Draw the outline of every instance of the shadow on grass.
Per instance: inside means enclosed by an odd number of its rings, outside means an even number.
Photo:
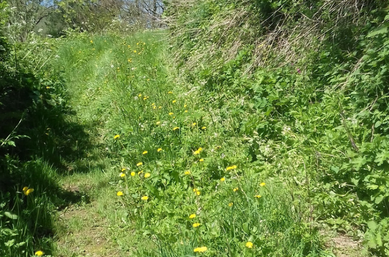
[[[0,235],[0,256],[31,256],[36,250],[42,250],[47,254],[52,253],[52,237],[54,233],[53,219],[55,215],[55,210],[60,210],[72,204],[90,202],[89,197],[75,190],[65,189],[58,183],[58,174],[70,174],[76,172],[88,172],[99,157],[87,154],[97,147],[91,140],[88,131],[93,131],[93,125],[88,126],[79,124],[74,113],[66,104],[66,95],[64,95],[63,84],[60,79],[52,81],[42,78],[38,78],[31,74],[20,71],[12,74],[1,70],[0,75],[0,191],[0,231],[7,231]]]

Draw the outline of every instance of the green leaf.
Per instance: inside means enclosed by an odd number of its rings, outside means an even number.
[[[381,26],[370,32],[369,32],[367,36],[368,38],[373,37],[377,35],[379,35],[387,33],[388,29],[387,26],[383,25],[384,26]]]
[[[12,219],[16,220],[18,217],[18,216],[9,212],[4,212],[4,215],[9,218]]]

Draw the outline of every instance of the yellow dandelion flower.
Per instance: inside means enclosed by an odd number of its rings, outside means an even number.
[[[129,61],[127,62],[130,62],[131,64],[132,60],[131,58],[127,60]]]
[[[123,178],[127,175],[125,173],[121,173],[118,175],[122,178]]]
[[[43,256],[44,254],[44,252],[40,250],[35,252],[35,256]],[[92,43],[93,43],[93,42],[92,41]]]
[[[201,224],[199,223],[194,223],[193,226],[195,228],[199,227]]]
[[[138,172],[138,176],[139,175],[143,173],[143,170],[142,170]]]
[[[171,91],[169,91],[168,94],[173,94],[173,92]]]
[[[174,131],[179,129],[179,127],[174,127],[173,130]]]
[[[161,152],[163,149],[162,148],[158,148],[157,151],[157,152]]]
[[[151,176],[151,174],[147,172],[146,174],[145,172],[144,178],[147,178]]]
[[[185,108],[188,106],[185,104],[184,107]]]
[[[131,176],[135,177],[134,176],[137,174],[135,172],[131,172]]]
[[[257,199],[261,198],[261,195],[255,195],[255,198],[259,198]]]
[[[189,112],[187,111],[189,110],[185,110],[185,113]]]
[[[200,148],[197,148],[199,149],[195,151],[194,154],[194,155],[201,154],[199,153],[203,150],[200,146]]]
[[[141,97],[142,96],[141,92],[139,95],[138,93],[138,97]]]
[[[143,151],[142,155],[143,154],[144,155],[148,153],[148,151]]]
[[[169,115],[173,115],[174,113],[173,112],[169,112]]]
[[[162,122],[158,121],[157,120],[156,125],[160,125],[161,123]]]
[[[259,184],[261,185],[259,186],[263,187],[267,184],[264,182],[263,182]]]
[[[126,170],[126,168],[122,168],[121,170],[122,172]]]
[[[237,165],[232,165],[234,166],[230,166],[226,168],[226,171],[232,170],[237,168]]]
[[[153,109],[156,109],[156,106],[153,106]]]
[[[22,189],[24,193],[28,190],[28,187],[23,187],[23,189]]]
[[[203,252],[207,251],[207,247],[203,246],[204,247],[198,247],[194,249],[194,252]]]
[[[162,106],[157,107],[160,109],[162,109]]]
[[[240,189],[236,187],[236,188],[233,189],[234,192],[238,191]]]
[[[143,165],[143,162],[140,162],[135,165],[138,166],[138,167]]]
[[[190,216],[189,214],[189,219],[194,219],[196,216],[196,214],[191,214]]]
[[[195,126],[196,125],[195,121],[193,124],[192,122],[192,126]]]
[[[222,182],[226,181],[225,180],[225,177],[224,177],[219,180]]]
[[[251,249],[253,247],[253,243],[251,242],[247,242],[245,246],[246,246],[246,247]]]
[[[204,126],[203,125],[202,130],[205,130],[207,128]]]
[[[201,192],[197,190],[196,192],[195,192],[198,197],[201,193]]]
[[[125,194],[121,191],[118,191],[117,194],[117,196],[123,196]]]
[[[89,42],[93,44],[93,40],[89,40],[91,41]]]
[[[189,171],[190,170],[184,172],[185,175],[190,175],[192,173]]]
[[[132,52],[137,53],[137,51],[135,50]]]
[[[148,196],[144,196],[140,198],[142,199],[140,200],[147,201],[149,197]]]
[[[203,162],[204,160],[205,159],[200,159],[199,162]]]
[[[234,206],[233,205],[233,203],[231,202],[227,205],[230,207]]]
[[[176,103],[176,100],[173,100],[172,103]]]
[[[116,135],[115,134],[114,139],[116,139],[120,138],[120,135]]]
[[[25,191],[24,192],[25,195],[27,196],[33,192],[34,192],[34,189],[32,188],[30,188]]]

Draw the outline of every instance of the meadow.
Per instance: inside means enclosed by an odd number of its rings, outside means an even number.
[[[386,173],[388,166],[387,103],[388,17],[375,5],[368,6],[377,12],[343,13],[324,0],[314,7],[303,4],[288,7],[289,2],[264,7],[261,2],[223,0],[213,1],[204,0],[192,5],[171,4],[166,13],[170,28],[123,33],[116,31],[92,33],[67,30],[64,37],[46,38],[33,34],[26,43],[9,45],[4,37],[0,37],[1,68],[0,120],[5,124],[0,129],[0,229],[0,255],[13,257],[26,256],[278,256],[384,256],[388,253],[387,212],[388,193]],[[285,39],[298,45],[276,44],[271,39],[276,30],[279,42]],[[319,34],[330,26],[335,35]],[[308,28],[311,36],[300,36]],[[354,22],[348,22],[348,15],[354,15]],[[340,0],[337,7],[349,4]],[[335,16],[338,24],[329,23]],[[346,37],[334,37],[340,33]]]

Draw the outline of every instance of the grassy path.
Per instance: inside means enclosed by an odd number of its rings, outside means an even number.
[[[159,37],[163,37],[162,33],[155,33],[151,35],[140,34],[124,42],[122,38],[116,38],[112,36],[89,38],[79,38],[64,42],[59,49],[59,58],[56,64],[57,68],[64,72],[71,109],[75,111],[75,115],[67,117],[85,128],[90,143],[87,147],[80,145],[79,149],[81,158],[74,162],[66,163],[68,173],[62,176],[61,183],[66,191],[70,191],[80,196],[81,201],[62,210],[58,214],[57,227],[57,256],[129,256],[133,250],[131,247],[134,236],[130,231],[132,225],[123,220],[125,210],[120,205],[117,201],[115,187],[119,173],[124,166],[121,158],[110,149],[113,137],[123,129],[119,124],[123,124],[123,108],[131,99],[126,97],[127,93],[122,94],[124,90],[136,83],[139,87],[151,80],[143,79],[144,76],[152,77],[154,71],[142,69],[150,56],[143,56],[148,43],[160,44]],[[152,59],[158,58],[158,52],[148,51],[153,54]]]
[[[268,154],[260,138],[247,138],[241,125],[244,115],[244,100],[226,88],[217,92],[200,90],[201,85],[187,85],[173,78],[166,66],[168,56],[163,56],[167,47],[163,32],[147,32],[126,38],[107,36],[89,38],[85,35],[64,41],[59,48],[59,57],[55,64],[57,69],[63,71],[69,97],[69,104],[75,115],[69,117],[73,123],[80,124],[84,129],[85,135],[74,142],[80,157],[74,162],[64,163],[68,172],[60,179],[63,187],[79,196],[81,201],[59,212],[57,223],[57,256],[196,256],[200,255],[207,256],[334,256],[325,248],[319,232],[310,224],[309,203],[298,200],[306,193],[304,188],[297,187],[292,179],[266,176],[266,166],[253,155],[253,145],[259,144],[257,151]]]

